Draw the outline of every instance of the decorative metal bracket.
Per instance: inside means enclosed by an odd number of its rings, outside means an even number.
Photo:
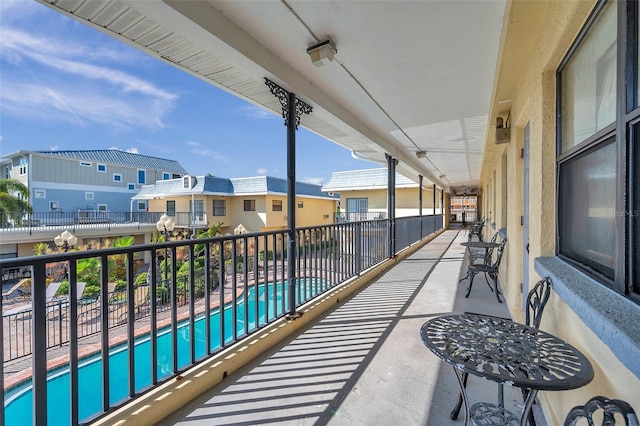
[[[289,126],[288,108],[289,96],[289,92],[267,78],[265,76],[265,83],[269,88],[272,94],[276,95],[282,106],[282,114],[285,126]],[[314,110],[311,106],[296,98],[295,111],[295,128],[297,129],[300,122],[300,118],[302,114],[309,114]]]

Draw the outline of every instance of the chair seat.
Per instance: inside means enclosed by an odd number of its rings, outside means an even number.
[[[518,426],[520,423],[520,418],[503,407],[493,403],[480,402],[471,406],[470,411],[472,424],[478,426]]]

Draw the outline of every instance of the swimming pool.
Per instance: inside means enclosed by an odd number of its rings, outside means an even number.
[[[238,298],[236,306],[236,333],[240,336],[244,334],[246,320],[250,330],[266,323],[281,315],[288,310],[288,287],[282,283],[270,283],[266,286],[253,287],[247,292],[246,303],[244,295]],[[78,371],[79,419],[85,419],[102,412],[102,360],[99,354],[80,361]],[[50,372],[47,380],[48,424],[54,426],[70,424],[70,393],[69,372],[68,367]],[[128,397],[128,348],[126,344],[111,348],[109,358],[109,384],[111,405]],[[26,383],[5,395],[5,418],[7,426],[27,426],[32,424],[32,406],[31,383]],[[138,337],[134,345],[135,371],[135,388],[138,392],[151,384],[150,349],[150,335]],[[171,345],[172,335],[171,327],[157,331],[157,372],[158,380],[168,377],[172,373],[173,353]],[[179,325],[177,330],[178,364],[179,370],[187,367],[190,362],[190,324],[186,322]],[[194,321],[195,333],[195,358],[198,359],[206,354],[205,318],[203,314]],[[213,310],[209,318],[212,350],[220,347],[220,310]],[[327,287],[324,279],[301,279],[297,282],[306,297]],[[232,322],[233,318],[233,306],[225,306],[224,311],[224,342],[231,342],[233,338]],[[256,302],[258,315],[256,319]]]

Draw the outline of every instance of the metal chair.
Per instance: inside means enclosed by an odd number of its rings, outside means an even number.
[[[552,284],[549,278],[546,277],[537,282],[527,295],[525,318],[525,324],[535,328],[539,328],[544,310],[550,296]],[[504,420],[504,424],[516,423],[520,421],[504,408],[504,384],[498,383],[498,404],[484,403],[474,404],[475,409],[471,409],[474,417],[498,417]],[[450,415],[451,420],[456,420],[459,414],[463,400],[461,392],[457,403]],[[468,377],[468,373],[463,373],[462,378],[463,385],[466,387]],[[531,412],[528,421],[531,426],[535,426],[535,420]],[[528,395],[528,389],[522,389],[523,400],[526,400]]]
[[[601,396],[595,396],[582,406],[577,406],[572,409],[567,416],[564,422],[564,426],[575,426],[580,419],[586,419],[589,426],[594,426],[593,415],[597,411],[602,410],[603,414],[602,426],[611,426],[616,425],[615,414],[619,414],[622,418],[626,426],[639,426],[639,421],[637,415],[631,406],[627,402],[616,399],[611,399]]]
[[[499,268],[503,253],[507,240],[506,236],[505,234],[497,250],[497,255],[496,259],[492,264],[489,256],[484,262],[469,263],[468,268],[469,284],[465,298],[469,297],[471,291],[474,278],[479,273],[483,273],[488,275],[494,280],[494,286],[492,289],[490,284],[488,283],[492,291],[495,291],[496,297],[499,303],[503,303],[502,302],[499,296],[500,293],[498,287],[498,276]],[[498,234],[501,234],[500,230]]]
[[[469,259],[470,263],[476,263],[479,259],[486,263],[487,259],[490,261],[492,260],[494,248],[492,247],[485,251],[484,249],[472,248],[468,248]],[[496,243],[498,236],[506,234],[506,230],[502,229],[493,235],[490,241],[492,243]]]

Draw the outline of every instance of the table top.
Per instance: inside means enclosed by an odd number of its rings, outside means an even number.
[[[486,249],[492,248],[496,248],[500,246],[500,243],[493,242],[489,241],[485,242],[486,241],[469,241],[460,243],[463,246],[471,248]]]
[[[593,368],[587,358],[573,346],[557,337],[532,327],[505,319],[472,314],[440,316],[425,322],[421,328],[420,332],[423,343],[441,359],[463,371],[495,381],[505,383],[524,388],[542,390],[565,390],[578,388],[587,384],[593,379]]]

